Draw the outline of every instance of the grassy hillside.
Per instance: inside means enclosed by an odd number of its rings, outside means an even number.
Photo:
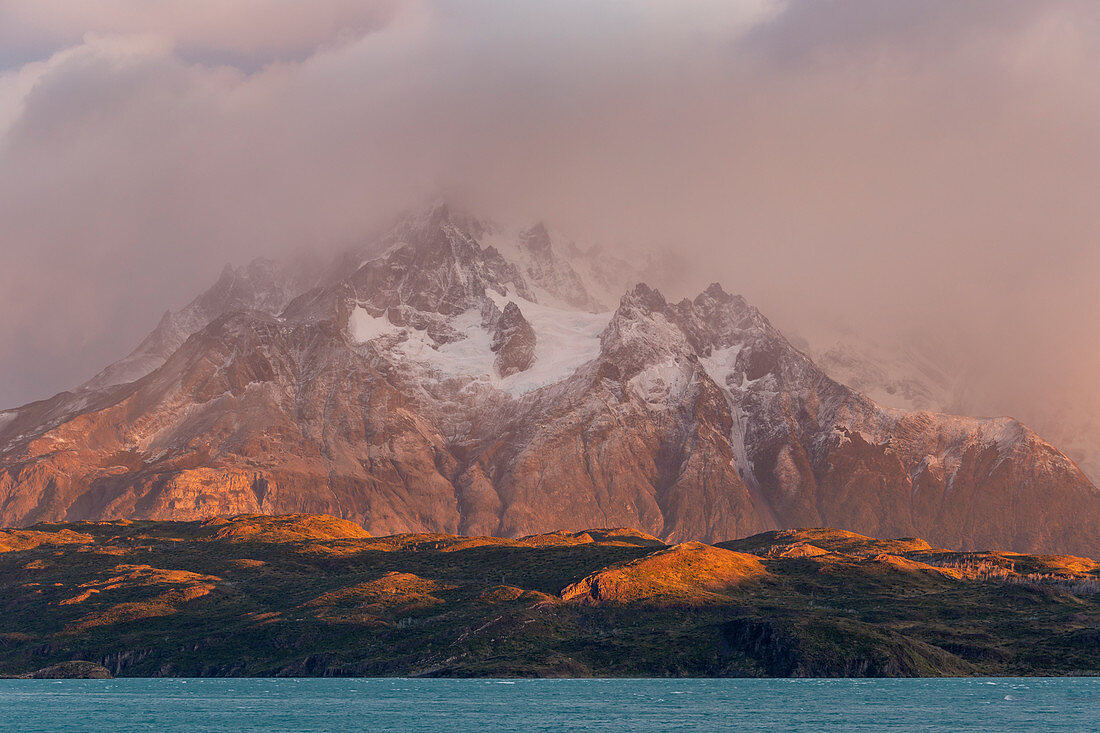
[[[324,516],[243,517],[200,522],[118,522],[53,524],[0,532],[0,675],[28,674],[70,660],[94,661],[120,676],[329,675],[528,675],[536,676],[637,675],[1044,675],[1100,673],[1100,565],[1082,557],[937,551],[918,539],[878,540],[836,530],[784,530],[714,546],[692,543],[669,547],[633,530],[594,530],[514,539],[413,534],[373,539],[354,524]]]

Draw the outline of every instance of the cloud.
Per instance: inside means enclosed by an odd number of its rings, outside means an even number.
[[[357,38],[386,24],[399,8],[397,0],[233,0],[98,0],[95,4],[78,0],[0,0],[0,47],[8,50],[0,56],[0,64],[18,63],[18,59],[40,55],[42,50],[75,45],[88,34],[153,36],[178,49],[186,58],[219,58],[247,63],[260,63],[274,59],[304,58],[321,46]]]
[[[1100,402],[1091,376],[1100,365],[1099,222],[1093,213],[1100,188],[1100,93],[1092,78],[1100,60],[1100,7],[1087,2],[857,2],[853,0],[520,3],[499,1],[131,3],[9,2],[0,4],[0,162],[0,403],[15,404],[77,383],[132,347],[166,307],[178,307],[215,277],[224,261],[355,242],[377,220],[433,191],[449,190],[492,217],[546,221],[637,257],[654,247],[677,253],[683,275],[659,285],[684,295],[716,278],[749,297],[783,326],[805,330],[821,319],[871,333],[930,332],[987,373],[989,410],[1025,413],[1019,406],[1081,391]]]

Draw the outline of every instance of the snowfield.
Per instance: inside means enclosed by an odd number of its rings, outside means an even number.
[[[595,314],[536,303],[514,295],[501,295],[489,290],[489,296],[500,310],[513,301],[536,332],[536,360],[530,369],[502,378],[497,375],[494,366],[495,355],[491,348],[492,335],[485,327],[479,309],[470,309],[452,319],[449,325],[464,337],[451,343],[438,344],[424,331],[392,324],[386,314],[374,317],[363,307],[354,308],[349,319],[349,334],[355,342],[362,344],[385,338],[387,346],[407,360],[422,365],[444,377],[469,376],[515,396],[519,396],[567,378],[579,368],[598,357],[600,350],[600,335],[607,326],[612,314],[608,312]]]

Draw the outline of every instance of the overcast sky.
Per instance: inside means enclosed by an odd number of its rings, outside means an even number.
[[[989,410],[1026,414],[1028,404],[1045,400],[1100,401],[1100,3],[1021,0],[744,0],[536,1],[502,0],[158,0],[0,0],[0,406],[12,406],[74,386],[131,349],[168,308],[179,308],[214,280],[224,263],[354,242],[380,217],[444,190],[489,217],[546,221],[576,237],[638,253],[660,247],[678,254],[683,276],[664,285],[680,295],[717,278],[792,330],[827,321],[877,337],[916,332],[936,334],[958,358],[986,373]]]

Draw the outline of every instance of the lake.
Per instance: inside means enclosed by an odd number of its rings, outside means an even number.
[[[532,731],[722,730],[831,731],[1097,731],[1100,727],[1100,678],[967,678],[963,679],[816,679],[446,680],[402,679],[213,679],[0,680],[0,730],[29,732],[153,730],[165,733],[201,731],[331,731],[356,730],[433,731],[441,730]]]

